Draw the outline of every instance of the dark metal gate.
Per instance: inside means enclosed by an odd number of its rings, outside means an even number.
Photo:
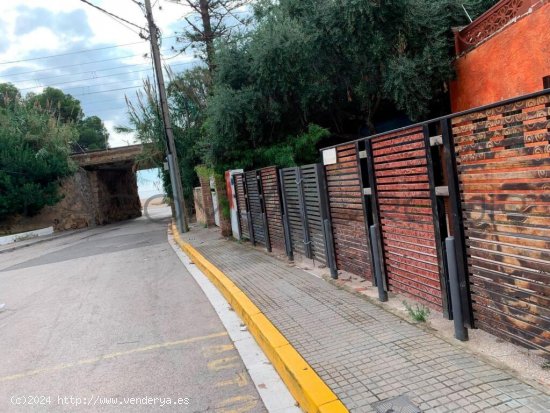
[[[259,174],[261,178],[261,183],[264,207],[267,220],[268,238],[270,246],[275,248],[284,249],[285,245],[282,217],[282,211],[277,167],[271,166],[259,170]]]
[[[367,143],[367,156],[372,159],[372,172],[375,183],[375,194],[378,205],[375,221],[379,222],[382,241],[383,258],[390,289],[414,296],[439,309],[443,310],[442,278],[442,269],[438,260],[437,248],[442,242],[436,239],[432,211],[432,200],[428,172],[424,134],[421,126],[394,133],[390,133],[374,138]]]
[[[251,230],[253,234],[252,240],[254,244],[258,243],[266,246],[267,232],[267,226],[265,220],[265,214],[263,206],[263,200],[261,188],[261,183],[258,171],[254,170],[252,171],[245,172],[245,180],[249,210],[251,221]]]
[[[251,236],[249,228],[248,215],[247,203],[246,198],[246,188],[244,182],[244,173],[236,174],[235,173],[234,177],[237,205],[237,212],[240,230],[241,237],[244,239],[251,239]]]
[[[308,258],[316,260],[330,267],[332,275],[336,277],[336,269],[334,255],[334,244],[332,238],[332,232],[328,206],[326,182],[323,168],[319,163],[300,167],[287,168],[280,170],[280,178],[283,203],[283,217],[287,247],[287,254],[291,257],[296,252]]]

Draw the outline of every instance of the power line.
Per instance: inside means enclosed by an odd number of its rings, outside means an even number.
[[[129,114],[129,112],[128,108],[119,108],[121,109],[114,108],[116,109],[100,110],[102,109],[96,110],[89,110],[86,115],[86,117],[95,116],[102,118],[115,116],[112,114],[123,116],[125,116]],[[105,119],[108,120],[110,119]]]
[[[16,63],[20,63],[45,59],[57,57],[61,57],[76,54],[105,50],[121,47],[131,46],[134,45],[143,44],[143,40],[139,42],[135,42],[102,47],[89,49],[82,49],[75,51],[51,55],[43,56],[32,58],[24,59],[13,61],[0,62],[0,65],[11,64]],[[170,36],[163,38],[166,39],[176,38],[179,36]],[[81,0],[79,1],[85,1]]]
[[[137,54],[133,55],[129,55],[125,56],[99,60],[88,62],[61,66],[51,67],[53,68],[40,69],[31,71],[23,72],[12,74],[9,76],[17,76],[25,74],[35,73],[39,72],[50,71],[59,69],[85,65],[104,62],[109,61],[118,60],[122,60],[128,58],[139,56],[142,56],[142,54]]]
[[[65,89],[63,91],[79,89],[95,87],[99,87],[116,85],[120,85],[122,83],[120,82],[109,82],[107,83],[103,83],[87,85],[77,86]],[[130,81],[135,83],[136,82],[141,81],[141,79],[132,79],[134,80],[130,80]],[[78,95],[73,95],[76,96]]]
[[[115,18],[109,15],[108,16],[108,17],[125,28],[131,31],[140,37],[145,38],[145,37],[146,36],[142,35],[141,31],[139,32],[134,29],[123,22],[118,20]]]
[[[94,104],[104,103],[109,102],[114,102],[114,101],[111,97],[111,99],[91,100],[87,100],[85,101],[85,105]]]
[[[126,75],[134,73],[147,72],[153,70],[150,68],[145,69],[126,72],[120,72],[107,75],[99,76],[92,77],[69,81],[56,83],[47,85],[35,86],[31,87],[19,88],[20,91],[25,90],[47,87],[56,86],[65,84],[82,82],[88,80],[92,80],[106,78],[114,76]],[[193,63],[194,62],[188,62],[184,63],[172,65],[170,67],[177,67]]]
[[[86,78],[70,81],[62,82],[46,85],[35,86],[31,87],[19,88],[20,92],[25,90],[43,88],[57,86],[65,84],[84,82],[84,81],[91,80],[107,78],[114,76],[118,76],[123,75],[135,73],[149,71],[152,69],[145,69],[141,70],[126,72],[121,72],[108,75]],[[64,89],[69,90],[81,87],[91,86],[88,84],[80,86],[76,86],[72,88]]]
[[[63,92],[65,92],[73,90],[94,87],[98,87],[112,85],[119,84],[122,82],[118,81],[116,82],[112,82],[96,84],[93,84],[77,86],[63,89]],[[99,93],[103,93],[100,91],[96,91],[98,92],[75,93],[71,94],[75,97],[91,94]],[[134,82],[142,80],[143,79],[133,79],[132,82]],[[86,80],[87,79],[83,79],[81,80],[75,82],[77,82]],[[193,63],[191,62],[187,62],[183,64]],[[110,77],[108,76],[103,76],[106,77]],[[136,86],[139,87],[141,86]]]
[[[0,62],[0,65],[19,63],[30,61],[34,61],[56,57],[60,57],[70,55],[90,52],[115,48],[128,46],[130,45],[143,44],[143,42],[132,42],[134,43],[121,44],[113,46],[107,46],[98,48],[88,49],[83,49],[71,52],[62,53],[53,55],[42,56],[33,58],[24,59],[13,61]]]
[[[50,68],[33,70],[31,71],[21,72],[8,75],[11,76],[17,76],[25,74],[29,74],[48,71],[52,71],[60,69],[68,68],[72,67],[90,65],[90,64],[99,63],[116,60],[122,60],[139,56],[144,57],[146,56],[142,53],[136,54],[117,57],[107,59],[103,59],[86,62],[60,66],[55,66]],[[97,69],[93,71],[108,70],[126,66],[125,65],[104,69]],[[146,63],[138,63],[137,65],[148,64]],[[66,75],[59,75],[64,77]],[[38,80],[36,79],[29,79],[32,80]],[[131,67],[132,65],[126,65]],[[9,77],[4,75],[3,77]],[[26,80],[20,80],[23,81],[28,81]]]
[[[94,73],[101,72],[118,69],[134,67],[139,66],[149,65],[149,63],[138,63],[134,64],[129,64],[116,66],[108,68],[91,70],[89,71],[79,72],[41,78],[36,78],[30,79],[20,80],[17,82],[37,81],[62,77],[70,76],[74,76],[82,74]],[[199,62],[199,60],[195,59],[190,61],[185,62],[181,62],[181,63],[177,61],[171,64],[171,66],[174,66]]]
[[[130,89],[134,89],[142,87],[143,86],[133,86],[131,87],[119,88],[101,91],[94,92],[90,92],[74,95],[75,97],[82,96],[91,95],[95,94],[106,93],[114,91],[126,90]]]
[[[98,111],[111,110],[126,109],[127,107],[127,105],[123,105],[125,106],[113,106],[105,107],[91,108],[87,108],[87,111]]]
[[[86,0],[79,0],[82,2],[89,5],[90,6],[97,9],[106,14],[114,18],[131,25],[137,28],[146,32],[148,30],[123,18],[104,9]],[[142,37],[141,33],[139,37]]]
[[[60,75],[43,77],[41,78],[32,78],[20,80],[17,80],[17,82],[29,82],[40,81],[48,79],[53,79],[63,77],[80,75],[81,74],[86,74],[118,69],[124,68],[128,68],[138,66],[148,65],[148,63],[135,63],[137,64],[132,64],[120,65],[102,69],[98,69],[80,72],[72,73],[67,73]]]

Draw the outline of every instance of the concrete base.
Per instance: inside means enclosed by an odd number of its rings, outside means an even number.
[[[45,228],[16,234],[0,237],[0,245],[4,245],[37,237],[51,235],[54,231],[54,227],[49,227]]]

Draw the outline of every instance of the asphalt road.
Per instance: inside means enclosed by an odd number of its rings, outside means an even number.
[[[218,317],[203,293],[175,255],[167,241],[166,231],[167,221],[158,210],[154,222],[144,218],[82,232],[73,235],[0,254],[0,303],[7,304],[0,312],[0,412],[23,411],[112,411],[264,412],[265,408],[241,360]]]

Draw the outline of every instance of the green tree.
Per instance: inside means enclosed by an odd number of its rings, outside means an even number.
[[[43,111],[21,105],[16,105],[0,109],[0,221],[14,214],[34,215],[46,205],[52,205],[59,201],[60,197],[58,190],[61,179],[73,173],[75,168],[69,157],[69,143],[77,138],[77,133],[74,125],[61,123]]]
[[[8,106],[12,106],[19,103],[21,96],[19,90],[13,84],[9,83],[0,83],[0,107],[5,108]]]
[[[188,7],[192,11],[183,17],[186,23],[184,30],[179,34],[177,39],[182,47],[181,50],[185,51],[189,48],[193,49],[196,53],[206,64],[210,75],[212,74],[215,68],[215,43],[217,40],[230,37],[236,31],[249,23],[250,17],[242,14],[241,8],[247,4],[250,0],[176,0],[174,1]],[[209,85],[211,81],[211,76],[206,80]]]
[[[64,123],[72,122],[77,123],[82,120],[84,115],[81,106],[80,101],[76,99],[70,94],[65,94],[62,90],[50,87],[46,87],[40,94],[28,94],[26,98],[28,106],[39,108],[47,112],[60,121]]]
[[[293,137],[305,134],[311,124],[316,124],[347,140],[356,136],[361,128],[375,134],[381,118],[404,114],[412,121],[447,113],[448,109],[447,81],[453,77],[453,36],[451,28],[468,23],[462,4],[474,15],[494,4],[495,0],[407,0],[397,1],[340,0],[264,0],[255,5],[255,28],[245,35],[218,42],[216,53],[216,67],[213,93],[208,103],[205,130],[204,158],[207,164],[230,166],[258,166],[259,159],[253,155],[263,148],[279,147]]]
[[[108,144],[109,134],[102,121],[98,116],[90,116],[85,118],[80,122],[78,123],[77,128],[79,136],[78,137],[77,143],[79,147],[85,150],[95,150],[108,148]]]
[[[197,146],[201,141],[201,131],[206,104],[208,71],[204,68],[196,68],[177,75],[170,73],[170,80],[167,88],[170,111],[181,175],[187,211],[193,211],[193,189],[198,183],[194,168],[200,161],[198,155]],[[171,185],[168,172],[163,170],[163,166],[166,150],[166,141],[158,103],[156,89],[150,81],[145,80],[143,89],[137,92],[135,104],[127,99],[129,111],[129,127],[117,126],[117,131],[125,133],[133,133],[136,139],[142,143],[148,144],[143,160],[150,164],[154,164],[159,168],[164,187],[167,193],[171,193]]]

